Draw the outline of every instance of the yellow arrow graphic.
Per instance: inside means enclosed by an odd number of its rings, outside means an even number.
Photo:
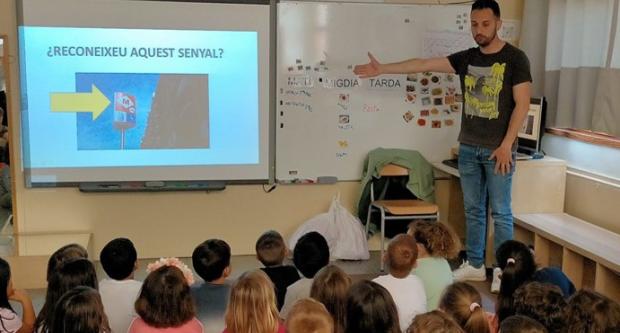
[[[92,113],[92,119],[96,120],[103,111],[107,108],[110,103],[109,99],[93,84],[91,93],[51,93],[50,96],[51,112],[88,112]]]

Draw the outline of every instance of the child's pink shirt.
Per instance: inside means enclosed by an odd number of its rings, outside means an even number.
[[[493,333],[498,333],[499,331],[499,323],[497,315],[493,313],[485,312],[486,318],[489,325],[490,332]]]
[[[129,326],[128,333],[204,333],[203,327],[201,322],[194,318],[178,327],[158,328],[150,326],[146,323],[140,318],[136,317]]]

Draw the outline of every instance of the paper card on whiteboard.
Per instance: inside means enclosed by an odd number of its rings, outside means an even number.
[[[286,82],[286,86],[289,87],[294,88],[292,87],[299,88],[309,88],[313,87],[313,80],[311,76],[305,75],[291,75],[287,77]]]
[[[368,90],[392,90],[405,91],[407,84],[405,75],[382,75],[382,76],[371,78],[365,80],[366,86]]]
[[[362,85],[362,80],[351,74],[339,76],[326,76],[319,78],[319,81],[325,89],[349,89],[356,88]]]
[[[358,78],[351,69],[343,69],[342,67],[334,68],[335,66],[330,70],[324,65],[325,71],[317,76],[318,86],[327,89],[347,89],[358,88],[363,84],[363,80]],[[322,60],[321,63],[326,64]]]
[[[302,110],[308,112],[313,112],[313,105],[310,103],[303,102],[297,101],[283,101],[282,104],[285,107],[290,110]]]
[[[308,98],[312,97],[312,94],[311,89],[296,89],[290,88],[292,89],[281,89],[281,94],[282,94],[286,96],[303,97],[308,97]]]

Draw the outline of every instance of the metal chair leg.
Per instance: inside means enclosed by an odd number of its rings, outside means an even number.
[[[369,228],[370,223],[371,219],[372,208],[372,204],[370,205],[369,206],[366,221],[365,232],[366,238],[368,238]]]
[[[381,266],[380,268],[381,272],[384,272],[384,264],[385,266],[384,259],[384,248],[385,228],[385,212],[383,208],[380,208],[381,216],[381,259],[380,257],[381,262]]]

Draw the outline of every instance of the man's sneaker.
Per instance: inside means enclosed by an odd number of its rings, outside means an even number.
[[[500,277],[502,272],[500,268],[499,267],[495,267],[493,271],[493,277],[491,287],[491,293],[499,293],[501,283],[501,279]]]
[[[453,271],[453,276],[455,281],[486,281],[486,269],[483,264],[480,268],[476,268],[469,264],[469,261],[465,261],[459,268]]]

